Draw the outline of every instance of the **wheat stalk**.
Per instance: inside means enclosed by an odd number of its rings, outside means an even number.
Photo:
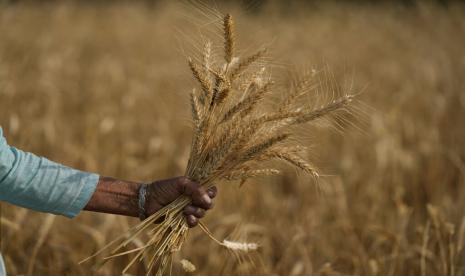
[[[203,92],[202,96],[200,97],[200,101],[204,104],[210,96],[212,90],[212,86],[211,82],[208,78],[208,73],[204,72],[202,72],[198,65],[194,63],[194,62],[191,57],[188,60],[188,64],[191,71],[194,77],[200,84],[201,88]]]
[[[295,85],[292,89],[278,90],[284,97],[283,101],[270,112],[265,108],[264,101],[275,88],[271,75],[265,82],[262,77],[267,67],[253,68],[251,65],[261,59],[267,50],[261,50],[244,59],[234,57],[235,47],[234,22],[232,16],[228,14],[223,18],[224,56],[225,64],[216,68],[212,68],[212,59],[210,42],[205,43],[202,61],[200,65],[189,59],[188,64],[194,78],[198,81],[200,88],[199,95],[194,88],[190,95],[190,100],[194,129],[190,155],[185,175],[207,188],[221,179],[232,181],[239,180],[243,184],[248,178],[266,175],[276,175],[280,171],[266,166],[269,160],[283,161],[316,178],[318,173],[312,164],[297,154],[300,150],[294,137],[292,126],[310,122],[350,108],[353,96],[348,94],[327,102],[316,108],[300,103],[301,107],[293,107],[298,104],[297,99],[311,91],[311,81],[305,80]],[[105,260],[128,254],[136,254],[123,271],[124,273],[136,262],[148,258],[147,276],[157,267],[156,275],[163,275],[171,261],[172,254],[180,249],[187,236],[188,228],[182,211],[190,202],[189,198],[182,196],[131,229],[127,233],[105,247],[89,258],[93,257],[111,249]],[[229,249],[246,252],[257,249],[256,244],[227,241],[219,242],[202,223],[201,227],[215,242]],[[142,234],[148,234],[148,240],[145,245],[138,248],[124,251],[125,247]],[[156,224],[153,223],[163,217],[163,222]]]

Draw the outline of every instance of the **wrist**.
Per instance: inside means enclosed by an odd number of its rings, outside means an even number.
[[[139,208],[138,204],[139,198],[139,190],[142,184],[135,182],[120,180],[108,177],[100,177],[96,190],[89,201],[84,210],[130,216],[135,217],[139,217]]]

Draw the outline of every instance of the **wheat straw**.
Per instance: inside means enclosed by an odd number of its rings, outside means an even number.
[[[255,69],[252,65],[262,58],[267,50],[260,50],[245,59],[235,57],[235,46],[234,23],[232,16],[228,14],[223,18],[224,56],[226,63],[215,62],[211,53],[212,44],[208,41],[204,47],[201,65],[189,59],[188,64],[193,76],[199,82],[200,94],[194,88],[190,95],[190,102],[194,129],[190,155],[185,175],[189,178],[207,188],[221,179],[232,181],[240,181],[241,185],[249,178],[253,177],[277,174],[281,171],[269,167],[268,161],[273,160],[283,161],[316,178],[318,174],[314,166],[298,154],[302,151],[294,137],[292,126],[310,122],[329,116],[342,116],[337,113],[343,110],[348,111],[353,95],[344,95],[319,104],[316,108],[296,100],[312,91],[312,81],[304,80],[296,84],[291,89],[277,90],[284,97],[283,101],[270,112],[265,105],[265,101],[277,87],[273,85],[271,74],[264,81],[263,73],[271,71],[266,69],[266,65]],[[182,196],[131,229],[128,234],[122,236],[94,254],[90,258],[110,250],[103,260],[129,254],[136,254],[125,268],[124,273],[137,261],[148,260],[147,276],[157,267],[156,275],[163,275],[171,262],[173,253],[179,251],[187,236],[188,228],[182,209],[190,203],[190,198]],[[249,252],[259,247],[254,243],[247,243],[225,240],[221,242],[214,237],[204,224],[199,224],[207,235],[220,245],[233,251]],[[144,245],[127,251],[125,247],[144,233],[150,238]],[[160,224],[153,224],[161,218],[165,218]],[[190,263],[185,261],[181,263],[184,268]]]

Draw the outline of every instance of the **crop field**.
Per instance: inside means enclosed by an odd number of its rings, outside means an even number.
[[[306,157],[319,168],[319,190],[312,178],[290,167],[283,166],[283,174],[252,179],[239,188],[238,183],[216,183],[219,189],[214,208],[203,221],[217,238],[259,243],[259,250],[246,254],[232,253],[216,244],[198,227],[191,230],[182,250],[175,255],[172,275],[442,275],[465,276],[465,5],[458,3],[442,4],[428,3],[410,4],[325,2],[320,4],[299,1],[292,4],[269,1],[265,4],[235,6],[233,1],[223,5],[220,1],[213,5],[221,12],[234,14],[238,50],[249,55],[264,44],[269,50],[266,59],[275,78],[283,82],[289,81],[293,72],[315,72],[323,90],[337,89],[358,94],[358,112],[340,131],[326,124],[304,126],[300,130],[302,143],[312,149]],[[187,58],[199,52],[205,39],[217,35],[211,28],[207,9],[199,4],[160,2],[26,2],[0,4],[0,124],[10,145],[79,169],[124,179],[147,182],[184,174],[189,155],[193,130],[190,115],[189,93],[196,84],[190,73]],[[9,275],[119,275],[130,259],[126,256],[110,261],[98,270],[93,269],[94,261],[77,264],[137,223],[137,219],[85,212],[73,219],[35,212],[1,203],[0,247]],[[180,259],[190,260],[197,269],[192,273],[183,272]],[[145,268],[138,264],[126,275],[145,275]],[[144,241],[137,238],[132,246],[142,246]]]

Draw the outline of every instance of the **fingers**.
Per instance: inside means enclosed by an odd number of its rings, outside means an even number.
[[[208,188],[207,191],[208,196],[212,199],[216,197],[217,193],[217,187],[215,186],[211,186],[213,187]]]
[[[186,178],[184,178],[179,181],[180,192],[185,195],[191,197],[193,205],[200,207],[206,210],[211,209],[213,206],[212,198],[214,198],[217,192],[216,189],[212,187],[207,191],[197,183],[193,182]]]
[[[206,210],[198,207],[196,207],[192,205],[189,205],[185,207],[184,212],[185,215],[193,215],[197,218],[202,218],[205,216]]]
[[[197,218],[193,215],[188,215],[187,217],[186,215],[186,220],[189,227],[195,227],[198,223],[199,222],[198,218]]]
[[[186,221],[189,227],[195,227],[198,223],[200,218],[204,217],[206,212],[204,209],[197,207],[196,207],[192,205],[189,205],[185,207],[184,212],[183,212],[186,217]]]
[[[186,217],[186,221],[189,227],[195,227],[199,223],[199,219],[203,218],[205,215],[207,210],[211,209],[213,206],[213,200],[216,196],[218,191],[216,187],[213,186],[205,190],[205,189],[196,183],[191,181],[186,178],[181,178],[179,182],[180,183],[179,188],[181,193],[187,196],[191,197],[192,201],[191,205],[186,206],[183,212]]]

